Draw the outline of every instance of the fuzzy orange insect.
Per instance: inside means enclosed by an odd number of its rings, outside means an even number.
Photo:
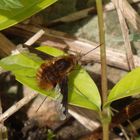
[[[39,87],[43,89],[51,90],[52,89],[57,85],[55,84],[58,84],[69,74],[76,65],[78,62],[75,56],[73,55],[66,55],[68,56],[63,56],[54,58],[43,63],[38,70],[36,75]]]

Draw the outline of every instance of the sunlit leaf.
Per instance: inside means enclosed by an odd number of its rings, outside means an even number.
[[[46,46],[40,46],[42,47],[38,47],[37,50],[39,50],[45,53],[53,56],[56,57],[66,54],[64,52],[58,49],[52,47]]]
[[[100,95],[95,83],[94,82],[85,70],[79,66],[77,66],[75,71],[74,69],[69,76],[69,82],[68,86],[69,92],[69,101],[71,104],[87,108],[97,110],[101,109],[100,108],[101,102]]]
[[[140,93],[140,68],[138,68],[134,69],[134,70],[130,72],[119,81],[113,88],[110,92],[110,95],[109,93],[108,99],[105,105],[106,106],[113,102],[113,101],[126,97],[138,94]]]
[[[20,22],[28,18],[34,14],[44,9],[52,4],[58,0],[0,0],[0,30],[7,28],[10,26],[11,26]]]
[[[23,7],[23,6],[21,2],[22,1],[16,0],[1,0],[0,3],[0,9],[4,10],[8,10],[8,11],[12,9],[17,9]]]

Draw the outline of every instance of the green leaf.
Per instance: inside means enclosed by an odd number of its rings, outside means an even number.
[[[78,66],[75,69],[77,70],[73,70],[69,76],[69,82],[68,87],[69,91],[68,96],[69,94],[69,100],[70,104],[79,106],[95,110],[100,110],[101,102],[100,95],[95,83],[94,82],[88,74],[82,67]]]
[[[12,71],[18,70],[24,68],[24,69],[26,68],[30,69],[31,68],[36,70],[43,61],[44,60],[38,59],[40,58],[36,55],[31,54],[33,53],[22,53],[24,54],[12,55],[11,56],[1,59],[0,64],[4,69]]]
[[[54,140],[55,139],[55,135],[53,131],[50,129],[48,129],[47,136],[47,140]]]
[[[37,70],[44,61],[40,59],[37,55],[33,55],[32,53],[20,53],[22,54],[12,55],[7,57],[0,60],[0,66],[4,69],[10,71],[15,75],[17,80],[23,84],[26,85],[31,88],[38,92],[49,96],[54,97],[56,96],[56,93],[52,91],[46,91],[39,88],[36,81],[36,72]]]
[[[2,30],[18,23],[28,18],[38,12],[44,9],[52,4],[58,0],[21,0],[23,1],[19,0],[0,0],[0,30]]]
[[[55,48],[48,46],[40,46],[42,47],[38,47],[37,50],[39,50],[47,54],[51,55],[55,57],[61,56],[65,54],[64,52]]]
[[[32,77],[25,75],[23,75],[23,76],[19,74],[15,73],[14,73],[16,77],[16,80],[23,84],[24,85],[25,85],[38,92],[44,95],[51,96],[49,97],[55,98],[57,94],[56,92],[52,90],[48,90],[48,91],[42,89],[38,87],[37,81],[35,76],[30,76]],[[34,75],[36,74],[35,72]]]
[[[5,10],[11,11],[9,10],[14,9],[15,9],[23,7],[22,3],[18,0],[1,0],[0,3],[0,9]]]
[[[69,103],[74,105],[91,109],[98,111],[100,110],[101,102],[100,95],[97,88],[95,84],[88,74],[84,69],[79,66],[77,66],[75,70],[73,70],[69,76],[68,88],[69,90]],[[36,73],[38,69],[43,61],[39,59],[36,55],[24,54],[20,54],[16,55],[10,56],[1,60],[0,61],[0,66],[7,70],[8,70],[12,71],[18,81],[27,86],[40,93],[54,98],[55,97],[57,93],[53,90],[51,91],[47,91],[39,88],[37,82],[36,77]],[[54,54],[56,56],[62,55],[62,51],[49,47],[45,46],[43,47],[39,47],[38,50],[43,50],[43,52],[47,52],[47,50],[49,50],[49,54],[52,55]]]
[[[109,94],[107,102],[106,101],[105,106],[112,104],[110,103],[112,102],[119,99],[130,96],[135,95],[140,93],[140,68],[138,68],[134,69],[134,70],[130,72],[116,84],[110,92],[110,94]]]

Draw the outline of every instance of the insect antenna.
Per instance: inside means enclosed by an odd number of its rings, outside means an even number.
[[[84,56],[85,56],[91,52],[96,49],[100,46],[103,44],[101,44],[92,49],[88,51],[84,54],[81,54],[79,57],[79,61],[81,57],[82,58]]]

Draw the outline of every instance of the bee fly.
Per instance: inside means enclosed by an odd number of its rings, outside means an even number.
[[[37,75],[38,84],[40,88],[47,89],[51,90],[52,89],[66,77],[66,75],[68,75],[76,65],[77,63],[76,57],[72,55],[67,55],[69,56],[63,56],[54,58],[51,60],[44,62],[40,67],[37,72],[36,77]]]
[[[101,45],[99,45],[81,56],[78,56],[80,57],[71,54],[64,56],[56,57],[46,61],[42,64],[41,65],[36,74],[37,82],[38,82],[38,86],[43,89],[50,90],[55,88],[58,83],[60,87],[60,91],[63,96],[62,103],[65,108],[65,109],[64,113],[66,114],[68,106],[68,86],[67,77],[69,74],[75,67],[78,63],[78,62],[81,58],[82,57],[86,55],[90,52],[94,50],[98,47]]]

